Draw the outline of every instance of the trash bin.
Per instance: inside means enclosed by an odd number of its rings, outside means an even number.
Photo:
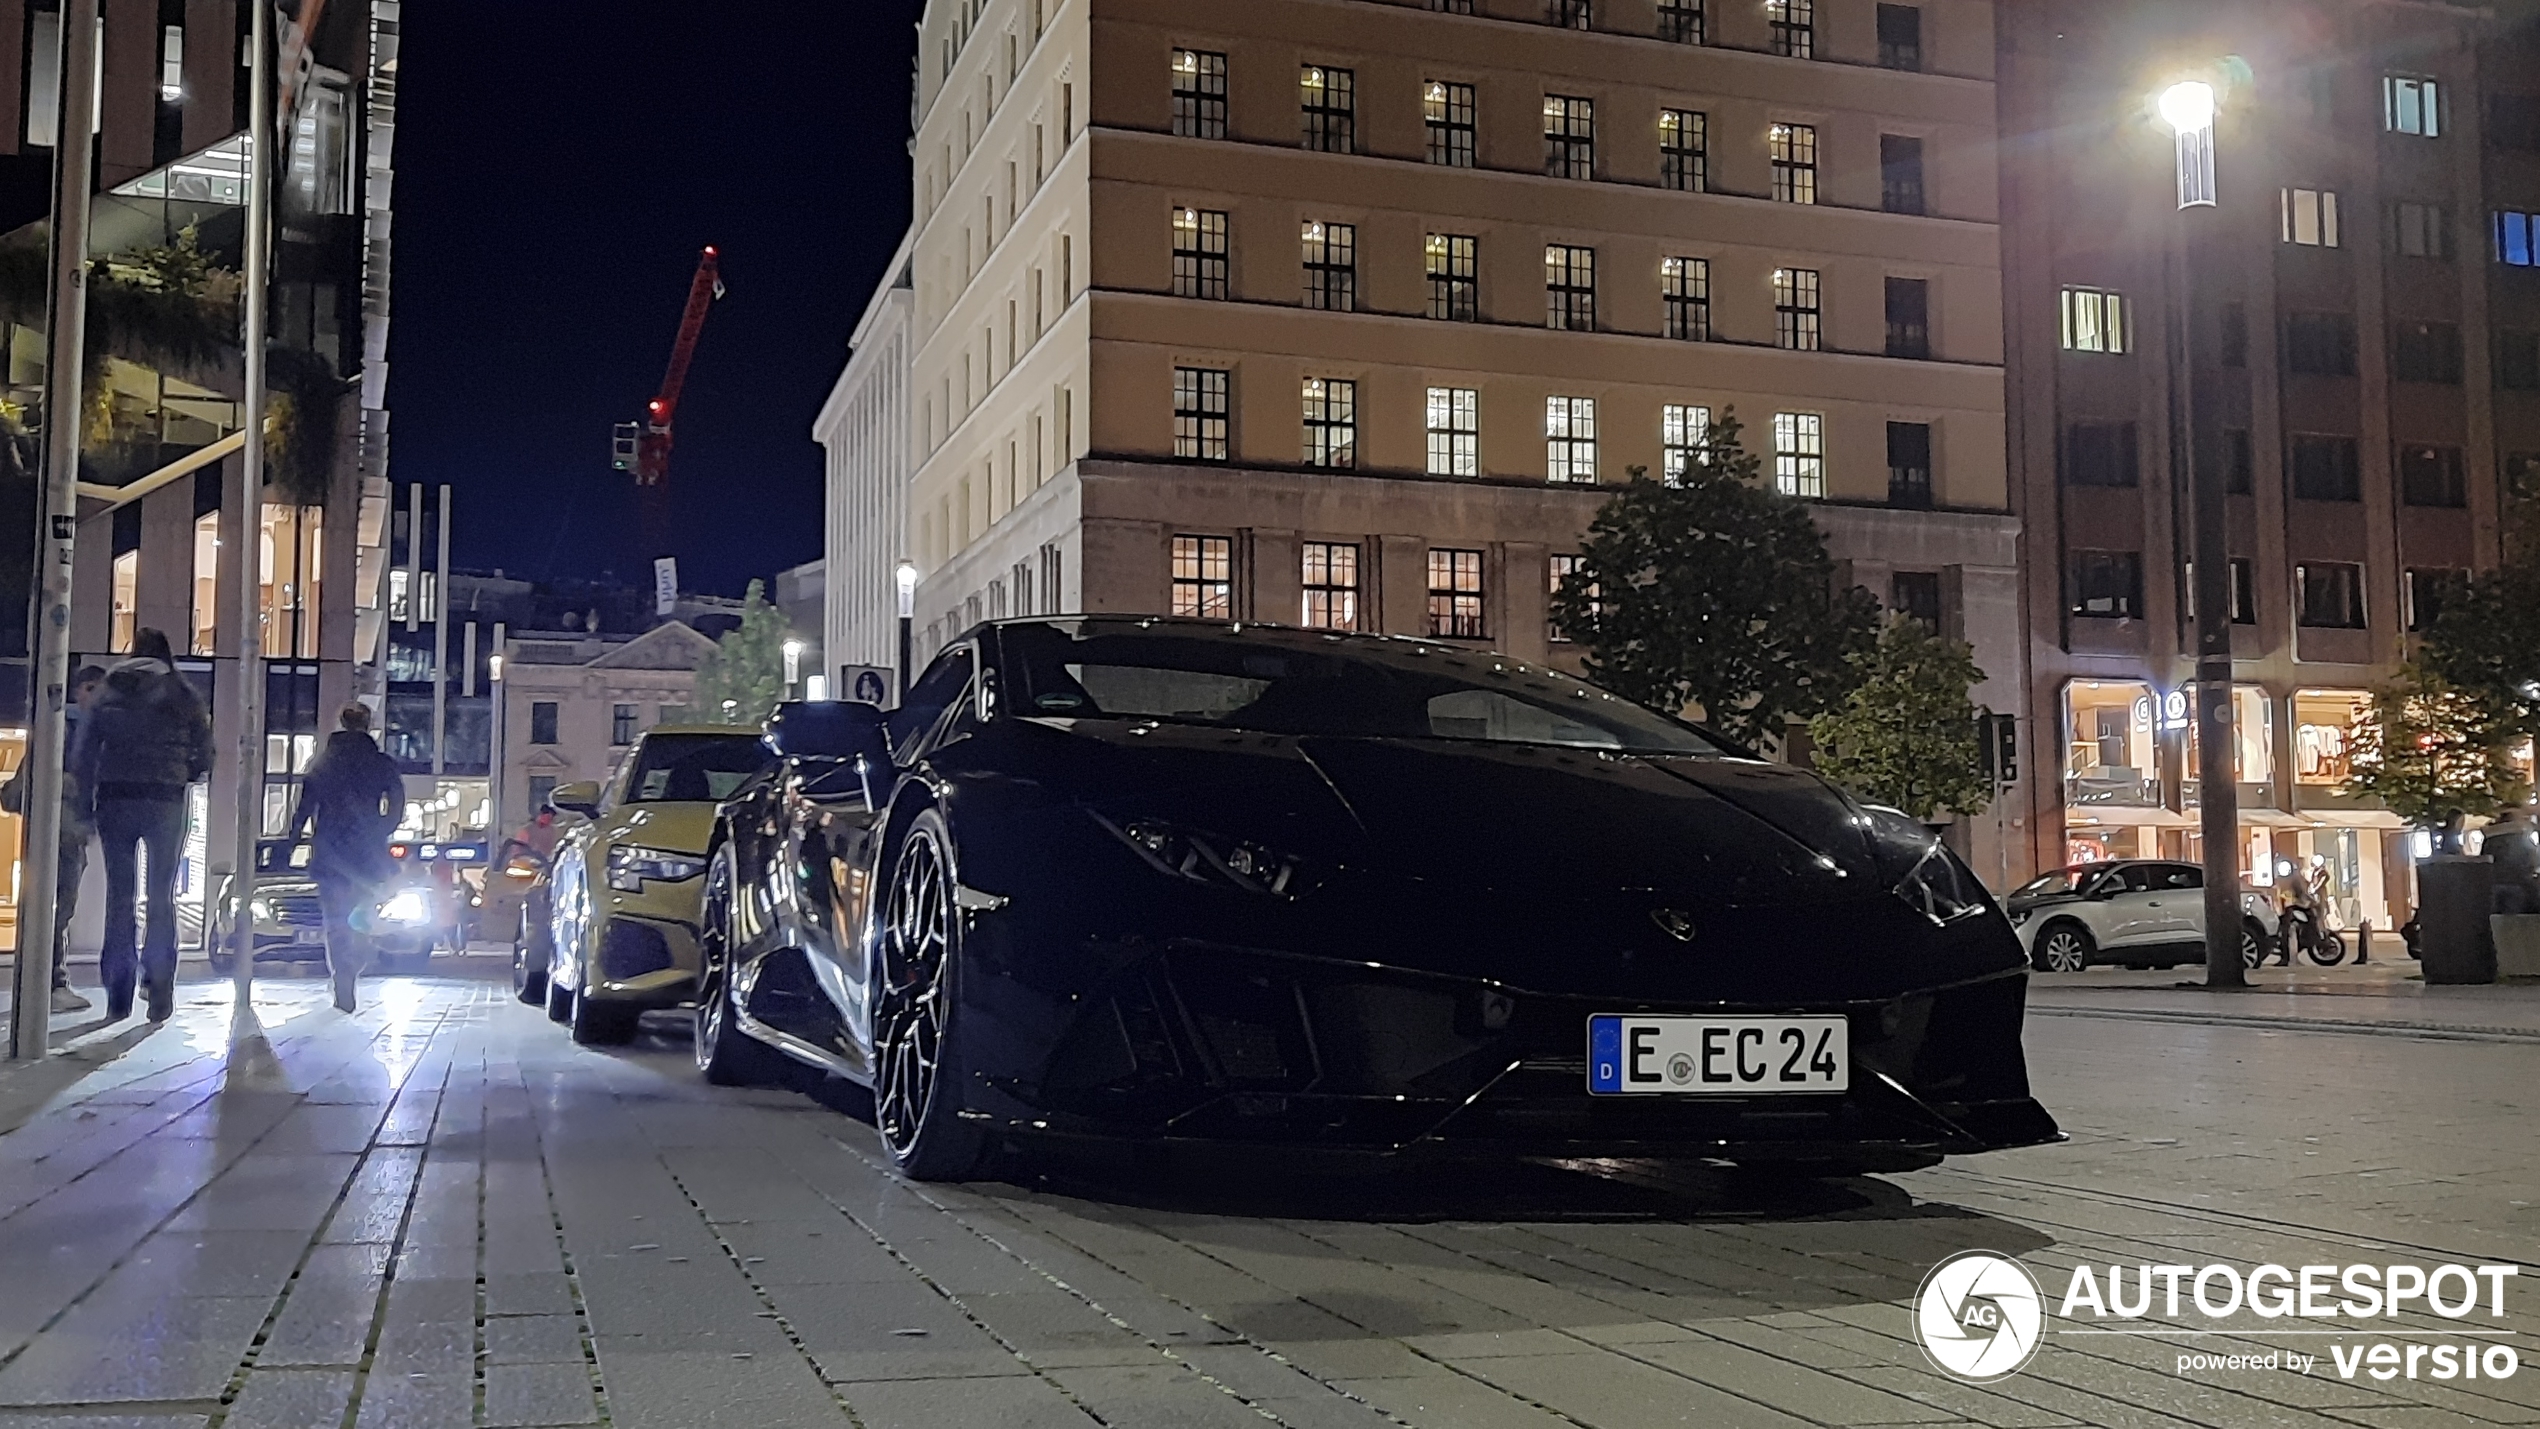
[[[2497,958],[2489,921],[2493,898],[2494,868],[2489,858],[2460,855],[2438,855],[2419,862],[2415,870],[2418,878],[2421,963],[2424,980],[2430,984],[2488,984],[2497,980]]]

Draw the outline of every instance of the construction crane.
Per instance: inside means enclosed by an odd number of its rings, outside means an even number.
[[[726,292],[719,275],[717,250],[710,245],[703,250],[693,278],[664,379],[657,395],[648,403],[644,421],[618,424],[613,433],[613,469],[633,473],[641,502],[644,540],[651,551],[661,555],[668,540],[668,471],[673,442],[673,424],[684,383],[709,307]]]

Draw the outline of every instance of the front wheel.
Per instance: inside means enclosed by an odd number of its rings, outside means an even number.
[[[599,1001],[593,998],[586,987],[573,994],[569,1015],[569,1035],[575,1043],[588,1046],[621,1044],[633,1038],[640,1020],[641,1008],[632,1005]]]
[[[2240,957],[2245,969],[2254,969],[2260,967],[2271,952],[2270,937],[2263,925],[2253,919],[2244,919],[2240,947]]]
[[[547,992],[547,977],[543,966],[532,967],[530,952],[524,941],[514,945],[511,972],[512,987],[518,1000],[525,1005],[540,1006],[545,1003]]]
[[[2086,930],[2071,922],[2059,922],[2042,932],[2036,945],[2035,962],[2042,970],[2059,973],[2079,973],[2089,966],[2094,949],[2092,940]]]
[[[707,1083],[722,1086],[762,1085],[776,1080],[784,1069],[782,1057],[741,1030],[732,1000],[729,916],[733,894],[732,854],[728,843],[717,849],[708,866],[701,917],[700,975],[693,1022],[693,1057]]]
[[[975,1174],[986,1155],[986,1130],[963,1117],[963,1081],[957,1013],[961,914],[955,903],[956,878],[947,826],[938,810],[921,812],[900,843],[891,866],[874,978],[875,1119],[883,1144],[902,1174],[916,1181],[960,1180]]]
[[[2310,938],[2304,951],[2310,962],[2320,966],[2334,966],[2344,961],[2348,951],[2342,932],[2320,930]]]

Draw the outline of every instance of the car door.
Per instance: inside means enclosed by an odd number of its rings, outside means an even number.
[[[2161,910],[2154,907],[2153,865],[2125,864],[2102,875],[2103,882],[2093,888],[2093,921],[2101,948],[2115,948],[2157,941],[2153,920]]]
[[[2165,942],[2202,941],[2204,925],[2202,883],[2202,868],[2191,864],[2166,862],[2147,866],[2150,884],[2146,941]]]

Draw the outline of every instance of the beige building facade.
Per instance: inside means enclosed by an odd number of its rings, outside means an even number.
[[[715,643],[683,622],[670,619],[635,637],[598,637],[579,632],[522,632],[509,639],[497,700],[496,801],[492,829],[497,840],[533,818],[557,784],[608,778],[642,732],[656,725],[711,722],[707,715],[690,715],[697,668]]]

